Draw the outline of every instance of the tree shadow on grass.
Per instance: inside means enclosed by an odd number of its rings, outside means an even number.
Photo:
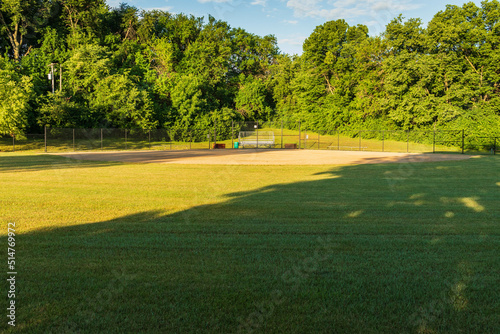
[[[230,158],[233,156],[251,156],[272,151],[268,149],[208,149],[195,149],[189,150],[164,150],[136,151],[108,152],[104,151],[96,152],[80,152],[56,153],[58,155],[79,160],[108,161],[118,161],[130,163],[161,163],[179,160],[186,164],[190,164],[190,159],[201,158],[209,159],[212,158]],[[228,162],[232,162],[230,159]]]
[[[362,165],[331,168],[318,175],[316,180],[274,185],[247,192],[229,193],[224,203],[194,207],[171,215],[158,211],[147,211],[102,222],[30,232],[17,237],[18,267],[18,327],[10,330],[38,333],[138,333],[196,333],[200,332],[221,333],[333,333],[499,332],[500,238],[498,196],[500,188],[497,159],[479,159],[470,161],[399,165]]]
[[[59,169],[78,168],[95,168],[107,166],[115,166],[121,164],[117,162],[98,162],[84,161],[49,155],[41,154],[36,155],[34,154],[27,155],[17,154],[2,154],[0,157],[0,173],[21,172],[39,171]]]

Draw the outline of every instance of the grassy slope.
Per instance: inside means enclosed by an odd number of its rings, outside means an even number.
[[[19,154],[0,154],[2,245],[6,245],[7,222],[17,222],[18,325],[12,332],[56,333],[79,331],[83,333],[192,332],[258,332],[417,333],[500,332],[500,259],[499,158],[485,157],[468,161],[397,165],[319,166],[180,166],[82,162],[57,157]],[[0,329],[7,328],[3,320]]]

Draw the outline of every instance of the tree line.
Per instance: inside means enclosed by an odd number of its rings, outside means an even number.
[[[102,0],[0,0],[0,134],[37,133],[45,126],[88,128],[167,128],[182,131],[212,127],[229,127],[232,121],[286,119],[292,124],[298,121],[305,127],[323,132],[364,128],[379,129],[465,129],[489,135],[500,132],[500,5],[497,0],[483,1],[479,7],[472,3],[457,6],[449,5],[435,15],[425,28],[419,18],[404,19],[401,15],[393,19],[380,36],[371,36],[365,25],[350,26],[343,20],[329,21],[317,27],[304,42],[302,56],[281,53],[274,35],[258,36],[210,16],[206,19],[156,10],[144,11],[125,4],[112,9]],[[53,70],[54,89],[47,75]]]

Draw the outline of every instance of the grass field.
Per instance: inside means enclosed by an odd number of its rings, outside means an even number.
[[[400,333],[500,333],[500,159],[494,155],[452,162],[332,166],[233,166],[134,164],[82,161],[40,154],[0,153],[1,244],[7,260],[7,224],[16,222],[16,328],[7,325],[7,296],[3,293],[1,330],[6,333]]]

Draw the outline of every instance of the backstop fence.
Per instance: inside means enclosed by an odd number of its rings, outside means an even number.
[[[207,128],[146,130],[140,129],[112,129],[106,128],[96,129],[58,128],[45,127],[43,134],[28,134],[21,136],[0,136],[0,151],[19,151],[26,150],[48,152],[114,150],[163,150],[255,148],[337,150],[362,151],[379,151],[417,153],[430,152],[447,152],[464,153],[468,152],[497,154],[500,144],[500,134],[487,136],[473,133],[463,130],[385,130],[363,129],[320,131],[302,126],[300,122],[271,121],[267,122],[232,122],[230,128],[215,125]]]

